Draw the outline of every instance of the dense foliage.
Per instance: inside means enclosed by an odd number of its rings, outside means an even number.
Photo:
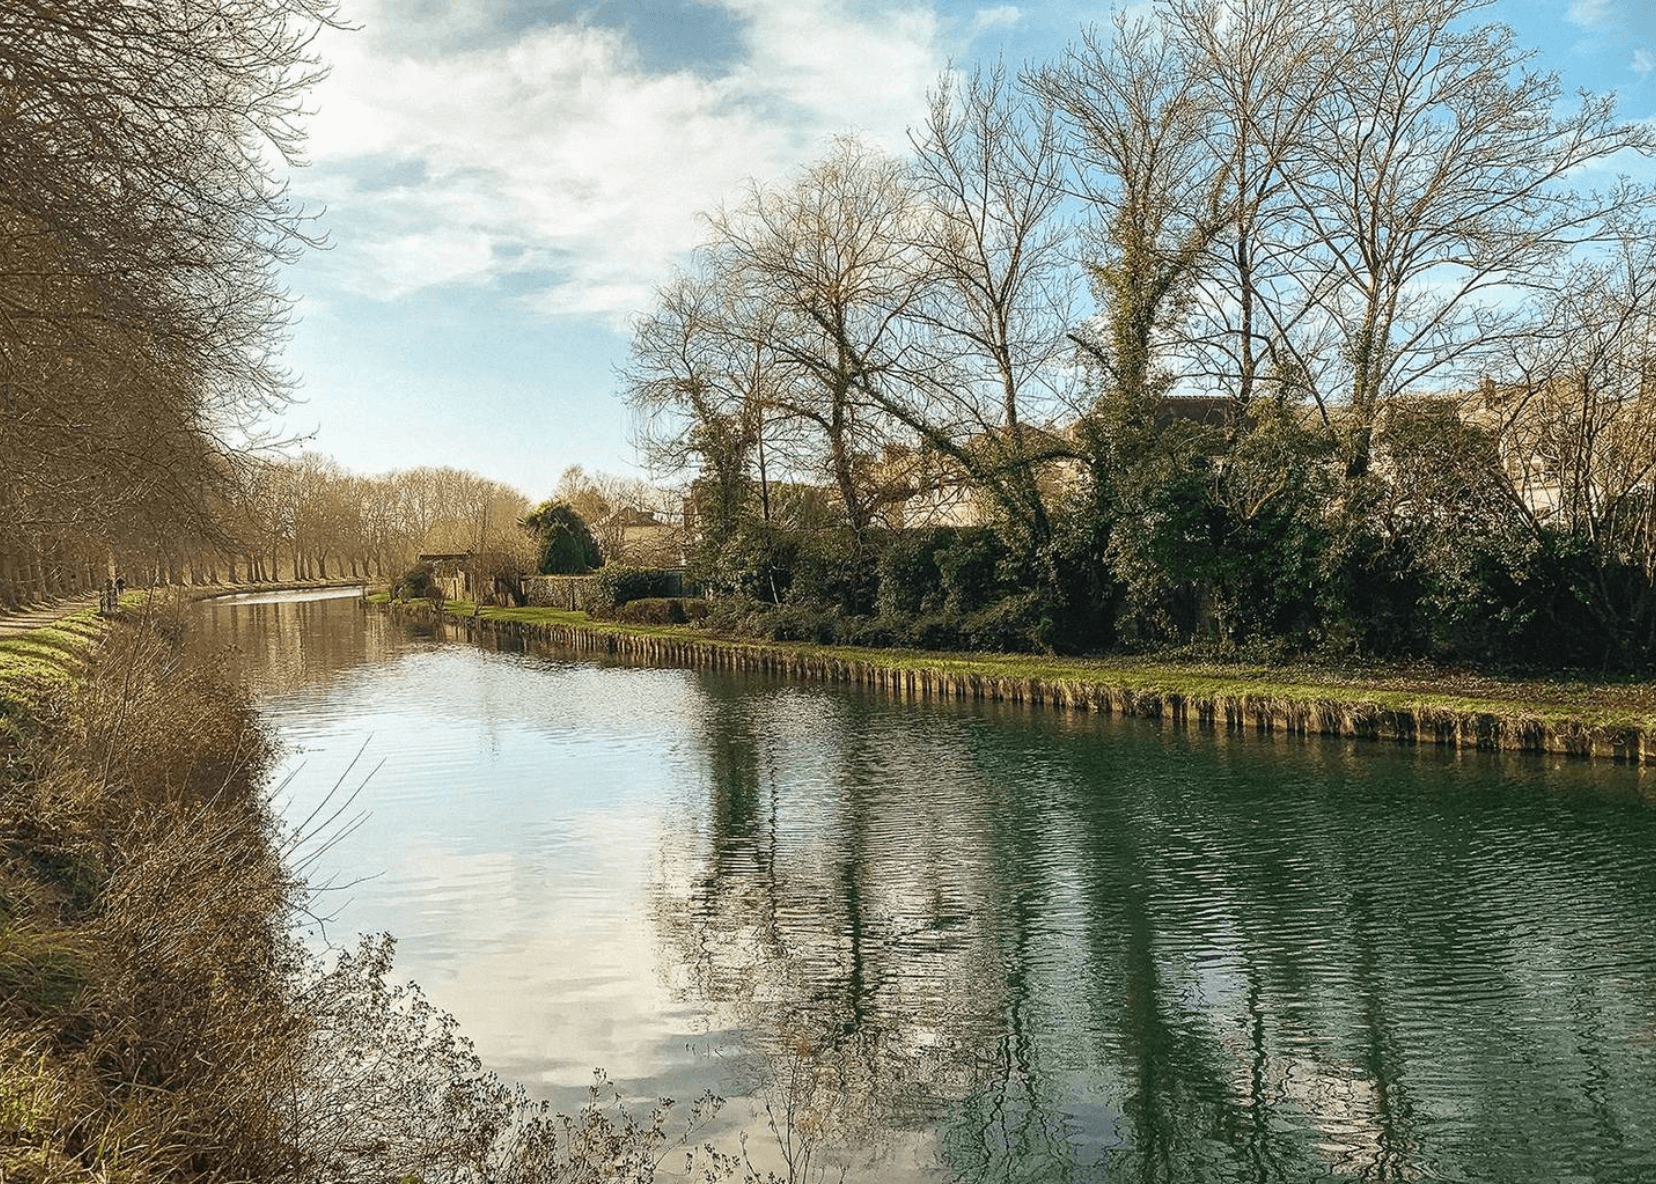
[[[1446,424],[1417,435],[1405,423],[1379,437],[1379,465],[1359,483],[1343,479],[1329,432],[1291,421],[1256,425],[1228,441],[1221,432],[1152,431],[1100,464],[1053,502],[1053,538],[1033,547],[1000,525],[866,530],[746,526],[734,539],[704,541],[704,552],[717,552],[725,578],[716,625],[779,640],[958,649],[1092,651],[1191,645],[1254,657],[1424,658],[1483,666],[1640,671],[1656,667],[1656,593],[1649,570],[1615,540],[1528,518],[1503,487],[1507,479],[1489,442],[1459,438]]]
[[[924,646],[1082,650],[1195,645],[1268,657],[1306,654],[1643,671],[1656,667],[1656,241],[1649,190],[1629,183],[1588,191],[1576,179],[1656,148],[1650,128],[1618,120],[1610,96],[1567,97],[1501,24],[1477,23],[1481,0],[1247,0],[1158,0],[1014,80],[995,70],[943,84],[905,159],[847,138],[799,174],[710,217],[708,241],[638,326],[626,385],[655,465],[691,479],[695,579],[724,599],[719,623],[766,636]]]
[[[537,537],[539,548],[538,571],[542,574],[572,575],[583,574],[601,566],[604,561],[598,546],[585,522],[568,502],[544,502],[523,519],[521,525]]]
[[[675,596],[681,589],[675,572],[663,569],[628,566],[607,566],[593,576],[591,593],[588,602],[589,606],[600,612],[611,610],[637,600]]]

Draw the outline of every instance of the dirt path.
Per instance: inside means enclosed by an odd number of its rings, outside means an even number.
[[[98,605],[98,599],[96,595],[86,597],[59,601],[49,605],[32,607],[15,613],[0,614],[0,640],[11,638],[51,624],[58,620]]]

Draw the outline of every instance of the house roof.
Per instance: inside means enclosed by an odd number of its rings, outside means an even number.
[[[1157,403],[1154,413],[1154,422],[1159,427],[1166,427],[1176,422],[1188,422],[1216,428],[1225,428],[1231,425],[1235,417],[1236,402],[1228,396],[1179,395],[1163,398]]]

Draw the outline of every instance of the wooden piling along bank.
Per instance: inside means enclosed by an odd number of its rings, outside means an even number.
[[[700,636],[673,637],[592,626],[493,619],[442,613],[439,623],[464,630],[467,636],[540,642],[580,653],[624,657],[651,663],[777,675],[872,688],[902,699],[968,699],[1052,707],[1161,720],[1204,728],[1374,739],[1478,749],[1593,757],[1656,767],[1656,735],[1642,726],[1612,727],[1493,712],[1463,711],[1426,705],[1398,708],[1336,698],[1301,700],[1244,693],[1195,696],[1170,691],[1137,689],[1088,679],[1056,679],[890,666],[880,661],[796,650],[787,646]],[[396,614],[433,623],[439,616],[425,603],[396,603],[385,607]]]

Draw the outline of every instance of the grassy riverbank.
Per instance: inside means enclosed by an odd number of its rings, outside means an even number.
[[[0,640],[0,736],[9,735],[35,717],[54,694],[61,693],[83,669],[104,628],[94,609],[85,609],[23,634]]]
[[[66,691],[73,679],[83,672],[107,625],[92,606],[72,611],[40,627],[0,639],[0,737],[10,734],[35,717],[55,695]],[[165,602],[169,591],[191,601],[233,595],[362,586],[359,581],[287,582],[268,584],[221,585],[162,590],[161,602]],[[145,590],[134,589],[123,593],[121,604],[129,612],[141,612],[151,594]]]
[[[13,726],[0,737],[0,1182],[34,1184],[94,1180],[138,1184],[219,1184],[230,1181],[442,1180],[458,1184],[522,1184],[549,1179],[648,1181],[673,1139],[664,1107],[634,1119],[604,1098],[574,1117],[554,1115],[483,1070],[464,1035],[412,987],[390,985],[392,942],[378,937],[345,951],[322,952],[302,931],[319,904],[301,877],[307,858],[349,815],[344,791],[296,829],[283,823],[268,799],[278,749],[245,688],[223,681],[218,663],[190,658],[181,606],[150,598],[144,610],[107,623],[82,612],[0,645],[0,695]],[[707,1113],[710,1099],[691,1109],[691,1123]]]
[[[621,650],[869,683],[923,696],[1010,699],[1232,727],[1336,735],[1354,735],[1461,746],[1572,753],[1656,763],[1656,683],[1499,679],[1458,671],[1413,667],[1268,666],[1134,656],[1096,658],[893,650],[771,642],[717,636],[692,626],[651,626],[590,620],[585,614],[547,608],[481,608],[467,602],[448,602],[444,614],[457,625],[473,621],[549,637],[581,634]],[[369,601],[384,604],[390,599],[382,592]]]
[[[251,1167],[280,1160],[280,1108],[293,1086],[293,1016],[286,1006],[285,913],[294,893],[264,808],[263,781],[276,755],[245,697],[205,676],[180,670],[177,624],[152,615],[114,625],[85,612],[7,643],[8,660],[0,665],[0,695],[15,714],[0,773],[0,1177],[7,1180],[252,1178]]]

